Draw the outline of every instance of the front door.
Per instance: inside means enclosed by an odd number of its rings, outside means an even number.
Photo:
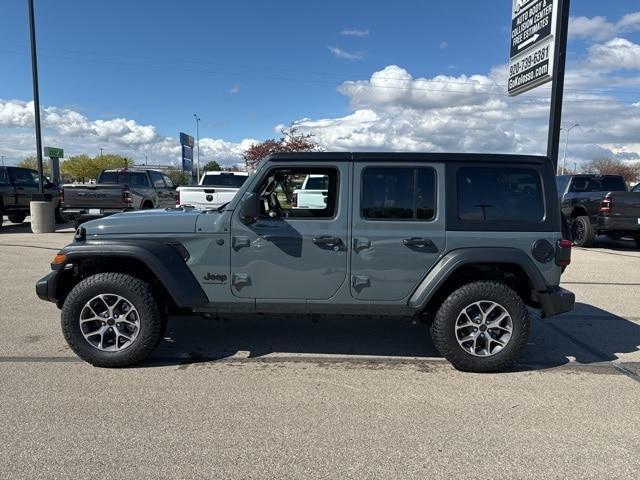
[[[232,221],[231,270],[232,293],[239,297],[270,300],[285,299],[329,299],[347,279],[349,162],[324,163],[319,165],[307,164],[290,165],[277,163],[258,178],[247,192],[259,194],[261,207],[259,216],[253,223],[242,218],[238,208],[234,213]],[[310,175],[324,175],[327,181],[326,203],[321,208],[303,208],[297,206],[294,193]]]
[[[351,260],[351,292],[353,297],[360,300],[385,301],[401,300],[411,294],[421,279],[443,253],[445,249],[444,188],[444,165],[419,163],[396,166],[391,163],[375,163],[369,164],[356,162],[354,170],[354,203]]]
[[[38,193],[38,189],[37,172],[29,169],[17,167],[12,167],[9,170],[14,185],[16,194],[16,206],[19,207],[28,209],[33,195]]]

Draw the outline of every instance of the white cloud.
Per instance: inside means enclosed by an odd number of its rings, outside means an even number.
[[[142,125],[131,119],[121,118],[91,120],[77,111],[64,108],[46,106],[41,109],[41,115],[45,142],[63,147],[67,156],[82,153],[92,154],[102,148],[106,151],[123,154],[140,162],[146,155],[152,163],[178,163],[180,155],[180,145],[176,138],[160,136],[153,125]],[[33,136],[34,112],[33,102],[0,99],[0,150],[7,153],[14,161],[32,153],[35,149],[35,140]],[[201,138],[201,161],[216,160],[226,165],[236,164],[241,161],[242,152],[257,140],[247,139],[237,142],[231,142],[218,139]]]
[[[579,17],[570,17],[569,29],[568,33],[570,38],[578,38],[591,39],[597,41],[602,41],[622,33],[640,30],[640,12],[635,12],[622,16],[618,22],[614,22],[608,21],[604,16],[588,17],[581,16]]]
[[[362,54],[350,52],[345,50],[338,47],[333,47],[329,46],[328,49],[335,57],[344,59],[353,60],[361,60],[364,58]]]
[[[620,38],[615,38],[603,44],[595,44],[589,48],[589,62],[598,67],[616,70],[619,69],[640,69],[640,45],[634,43],[626,39]]]
[[[364,38],[368,37],[370,32],[369,29],[343,29],[340,33],[341,35],[355,37]]]

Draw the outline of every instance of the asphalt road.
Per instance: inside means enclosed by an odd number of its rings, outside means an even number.
[[[640,469],[640,252],[627,242],[603,243],[593,249],[574,249],[573,263],[564,276],[565,286],[577,293],[577,311],[548,321],[535,320],[525,355],[511,372],[494,375],[465,374],[455,371],[435,353],[424,325],[377,319],[311,321],[295,318],[205,320],[186,318],[171,318],[167,337],[151,360],[140,368],[117,370],[96,369],[77,360],[62,341],[56,306],[37,300],[33,283],[47,271],[50,259],[71,237],[71,230],[34,237],[27,226],[4,225],[0,232],[0,479],[57,478],[203,478],[639,478]]]

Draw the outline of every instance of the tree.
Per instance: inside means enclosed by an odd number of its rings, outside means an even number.
[[[38,166],[37,159],[35,155],[31,155],[26,157],[17,164],[18,167],[30,169],[38,171]],[[50,167],[49,162],[45,159],[43,159],[43,171],[45,176],[50,176]]]
[[[303,134],[298,133],[297,128],[292,126],[288,129],[281,130],[282,136],[278,139],[268,139],[260,143],[251,145],[243,154],[247,171],[252,171],[256,169],[260,161],[270,155],[275,153],[286,152],[298,152],[321,151],[320,145],[312,139],[314,135],[309,133]]]
[[[210,171],[221,171],[222,167],[215,161],[210,161],[204,165],[201,170],[201,171],[205,172]]]
[[[605,158],[596,159],[589,162],[582,168],[585,173],[595,173],[601,175],[622,175],[627,183],[636,183],[640,174],[640,163],[627,163],[617,159],[604,157]]]
[[[181,169],[174,167],[170,167],[167,171],[167,176],[170,178],[174,185],[178,186],[189,185],[189,174]]]
[[[100,155],[92,158],[85,154],[70,157],[61,163],[61,171],[64,177],[70,179],[83,181],[97,178],[102,170],[109,169],[127,168],[134,164],[131,160],[121,155],[113,154]]]

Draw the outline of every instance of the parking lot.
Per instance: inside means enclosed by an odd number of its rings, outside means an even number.
[[[573,261],[563,278],[564,286],[577,294],[577,307],[572,313],[545,321],[535,319],[524,356],[512,371],[494,375],[458,373],[434,351],[425,325],[381,319],[348,320],[337,318],[315,322],[299,318],[260,318],[208,320],[193,318],[171,318],[166,338],[150,361],[140,368],[116,370],[98,369],[81,362],[69,351],[60,332],[58,308],[35,297],[34,282],[48,271],[50,258],[72,238],[72,228],[61,228],[57,233],[33,236],[27,223],[13,226],[6,219],[0,233],[0,390],[0,423],[4,434],[0,447],[0,470],[5,478],[420,478],[639,478],[640,456],[640,253],[631,242],[602,240],[592,249],[573,249]]]

